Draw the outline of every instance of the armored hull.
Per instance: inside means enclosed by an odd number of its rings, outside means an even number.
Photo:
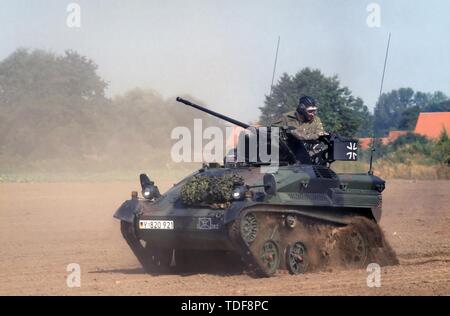
[[[362,266],[369,260],[371,248],[384,248],[384,241],[377,224],[381,217],[382,202],[381,193],[384,188],[384,181],[375,176],[366,174],[336,174],[331,169],[321,166],[307,165],[281,166],[273,175],[278,189],[272,194],[267,194],[263,186],[264,176],[260,167],[238,167],[230,168],[220,167],[204,168],[184,179],[158,198],[152,201],[135,197],[125,202],[117,211],[114,216],[122,222],[122,232],[129,245],[145,268],[150,272],[169,270],[175,260],[180,270],[181,260],[176,261],[177,253],[196,254],[200,251],[223,251],[242,259],[247,269],[258,275],[265,276],[271,275],[279,269],[287,269],[293,273],[303,272],[321,265],[328,260],[334,250],[339,251],[337,244],[341,233],[353,225],[357,220],[367,227],[350,236],[349,243],[354,244],[354,249],[348,250],[346,264]],[[232,174],[242,177],[246,186],[250,187],[245,196],[229,203],[210,205],[196,205],[186,206],[180,197],[182,188],[194,177],[221,177]],[[294,258],[308,266],[295,269],[295,262]],[[303,255],[296,257],[295,252],[302,251]]]

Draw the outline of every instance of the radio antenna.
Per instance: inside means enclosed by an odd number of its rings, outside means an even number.
[[[385,74],[387,63],[390,45],[391,35],[391,33],[389,33],[388,43],[387,46],[385,58],[383,71],[381,83],[379,96],[378,101],[379,103],[382,94],[384,82]],[[373,176],[373,169],[372,171],[373,163],[373,154],[375,150],[375,125],[373,125],[372,136],[372,143],[370,161],[368,174]]]
[[[269,98],[271,96],[273,87],[273,84],[275,76],[277,63],[279,49],[280,41],[280,37],[279,35],[277,46],[275,59],[272,78],[269,94]]]

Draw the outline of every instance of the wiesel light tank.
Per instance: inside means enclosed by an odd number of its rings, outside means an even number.
[[[244,270],[253,275],[265,277],[273,275],[279,270],[286,270],[293,274],[303,273],[336,264],[352,267],[364,267],[372,261],[383,265],[396,263],[395,254],[386,242],[378,225],[382,211],[382,194],[386,182],[369,172],[362,174],[337,174],[329,167],[333,161],[357,161],[357,140],[331,135],[322,136],[316,141],[299,141],[291,135],[289,126],[277,129],[279,133],[278,144],[273,144],[280,152],[276,171],[269,173],[262,172],[267,165],[259,159],[250,159],[249,155],[252,136],[259,140],[261,129],[254,129],[252,133],[239,138],[238,148],[243,148],[246,155],[244,161],[236,161],[236,149],[227,156],[223,165],[216,163],[204,164],[201,169],[186,177],[163,194],[145,173],[140,176],[142,199],[134,192],[130,200],[125,201],[113,216],[121,221],[121,232],[133,252],[146,271],[153,274],[181,271],[204,264],[211,265],[210,254],[222,258],[221,262],[237,261],[243,263]],[[180,102],[246,129],[248,125],[177,97]],[[269,133],[276,130],[267,126]]]

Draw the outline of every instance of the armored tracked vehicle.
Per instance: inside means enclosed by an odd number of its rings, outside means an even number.
[[[240,138],[238,147],[243,149],[245,157],[239,160],[236,154],[239,150],[232,151],[222,165],[216,163],[204,164],[201,169],[188,176],[161,195],[158,188],[144,173],[140,177],[142,199],[134,191],[130,200],[124,202],[113,216],[121,221],[121,232],[133,252],[146,271],[153,274],[181,271],[208,261],[208,254],[223,255],[224,260],[228,258],[240,260],[248,273],[256,276],[267,277],[284,270],[295,275],[335,264],[351,267],[364,267],[371,262],[386,264],[396,263],[395,254],[386,242],[378,225],[382,212],[382,194],[386,182],[370,172],[362,174],[337,174],[329,167],[335,160],[352,161],[357,159],[357,140],[343,138],[336,135],[321,136],[317,141],[301,141],[291,136],[289,127],[268,127],[263,132],[278,134],[276,147],[279,153],[279,161],[262,162],[258,154],[255,160],[248,154],[253,138],[262,139],[262,128],[255,129]],[[248,125],[177,97],[180,102],[247,129]],[[269,172],[263,170],[269,165],[277,167]]]

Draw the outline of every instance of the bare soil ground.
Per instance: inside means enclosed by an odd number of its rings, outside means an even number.
[[[215,295],[450,295],[450,181],[407,181],[393,180],[388,182],[384,197],[384,212],[381,224],[389,241],[400,259],[400,265],[382,268],[380,288],[368,288],[366,281],[369,273],[364,270],[333,270],[296,276],[281,274],[268,279],[254,279],[244,274],[206,273],[187,275],[173,275],[153,276],[145,274],[120,235],[119,222],[111,217],[117,207],[130,196],[130,191],[138,189],[138,183],[72,183],[34,184],[0,183],[0,295]],[[78,263],[81,268],[81,288],[70,288],[65,284],[68,273],[65,268],[71,263]],[[169,187],[170,183],[160,184],[161,189]]]

